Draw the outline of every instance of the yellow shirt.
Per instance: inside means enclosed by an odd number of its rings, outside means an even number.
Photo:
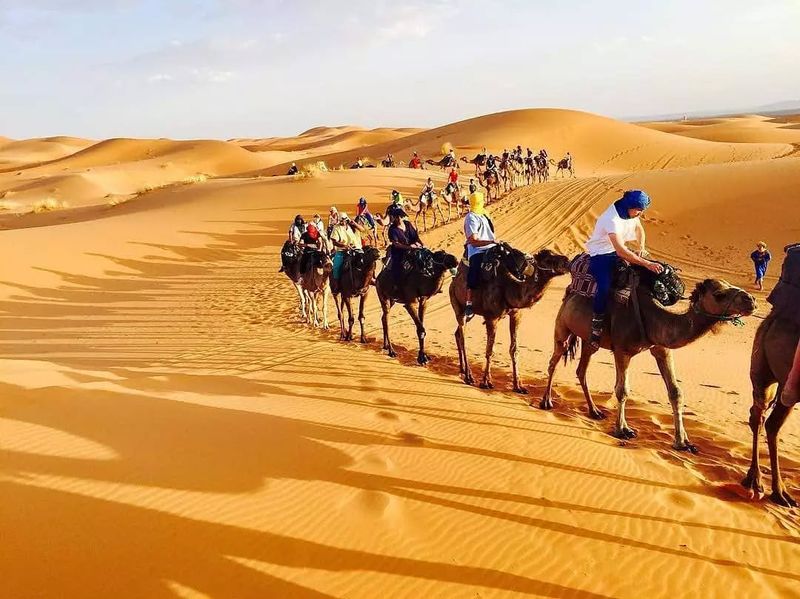
[[[362,246],[360,235],[347,224],[339,224],[334,227],[331,236],[331,240],[343,244],[357,248],[361,248]],[[343,248],[337,247],[337,251]]]

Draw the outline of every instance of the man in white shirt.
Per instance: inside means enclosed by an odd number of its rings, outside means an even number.
[[[484,197],[482,192],[475,192],[469,196],[470,210],[465,218],[464,227],[466,242],[467,255],[469,262],[465,303],[465,317],[468,322],[474,315],[472,304],[472,291],[479,287],[481,268],[485,252],[490,248],[496,245],[496,241],[493,225],[484,208]]]
[[[296,244],[299,243],[301,235],[305,232],[306,228],[306,224],[302,216],[298,214],[295,218],[293,222],[288,231],[288,235],[289,241]]]
[[[656,273],[662,272],[663,268],[660,264],[645,259],[645,233],[639,217],[650,204],[650,197],[642,190],[629,190],[624,193],[623,197],[610,206],[598,219],[591,237],[585,245],[590,256],[589,270],[596,282],[597,286],[593,302],[593,313],[590,343],[593,348],[599,348],[616,265],[620,258],[631,264],[637,264]],[[626,243],[637,240],[639,250],[635,253],[626,247]]]

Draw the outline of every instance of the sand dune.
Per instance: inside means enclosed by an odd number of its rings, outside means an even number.
[[[0,171],[11,169],[24,168],[28,166],[60,159],[75,153],[94,143],[89,140],[78,138],[59,136],[55,137],[15,141],[7,140],[0,147]]]
[[[644,123],[643,126],[664,132],[673,133],[687,137],[719,142],[748,143],[777,143],[800,144],[800,130],[792,128],[792,124],[785,121],[758,115],[748,115],[739,117],[724,118],[700,121],[691,121],[672,123]]]
[[[53,164],[24,170],[15,192],[20,198],[46,184],[71,190],[73,209],[1,219],[0,249],[7,259],[0,282],[3,381],[0,396],[0,530],[5,595],[16,597],[57,596],[364,597],[610,597],[683,596],[702,579],[704,596],[795,596],[800,534],[796,514],[748,498],[739,484],[749,456],[749,346],[765,301],[743,329],[730,327],[676,353],[677,370],[686,396],[688,433],[702,452],[692,456],[670,450],[672,424],[664,387],[649,355],[633,360],[629,420],[640,436],[623,446],[609,434],[611,423],[588,421],[572,365],[557,372],[555,412],[541,412],[510,392],[508,327],[500,327],[495,352],[495,391],[466,386],[458,379],[452,314],[446,292],[432,299],[426,318],[429,367],[416,367],[414,326],[398,306],[389,320],[400,357],[391,361],[380,349],[380,311],[373,292],[366,303],[367,345],[340,343],[333,332],[312,331],[297,319],[296,295],[279,269],[279,248],[293,214],[352,208],[362,194],[381,212],[393,187],[413,196],[431,171],[380,169],[333,171],[305,179],[226,175],[261,169],[283,149],[252,153],[235,143],[108,140]],[[710,274],[747,286],[750,275],[746,256],[760,237],[774,249],[799,237],[800,158],[784,155],[792,145],[704,141],[568,111],[522,111],[473,120],[352,151],[354,155],[392,147],[434,153],[445,140],[461,148],[529,140],[555,154],[569,147],[576,155],[579,178],[518,189],[490,207],[500,237],[530,252],[545,245],[570,254],[578,249],[597,214],[625,188],[643,187],[655,200],[646,222],[651,250],[681,267],[689,284]],[[523,318],[520,353],[523,380],[534,399],[541,396],[555,317],[566,282],[562,277]],[[97,193],[151,184],[164,169],[163,181],[198,172],[223,175],[196,185],[168,185],[116,206],[96,202]],[[800,418],[793,417],[782,433],[784,475],[792,490],[800,486]],[[589,382],[602,409],[613,411],[614,366],[603,352],[594,359]],[[460,253],[463,235],[460,221],[424,234],[427,244]],[[483,361],[484,332],[478,318],[467,326],[467,350],[474,369]],[[326,129],[308,131],[297,140],[326,136],[334,145],[351,132]]]
[[[467,120],[407,136],[395,141],[378,144],[357,150],[318,155],[317,159],[324,160],[330,165],[351,164],[356,158],[366,155],[377,161],[390,152],[406,161],[414,150],[426,157],[439,158],[443,143],[451,143],[461,155],[472,156],[484,146],[496,153],[519,144],[536,148],[546,147],[553,158],[559,158],[569,150],[576,158],[576,164],[582,175],[591,175],[666,168],[678,168],[697,164],[762,159],[781,155],[793,149],[788,143],[741,144],[708,142],[704,140],[695,140],[583,112],[549,109],[533,109],[499,113]],[[284,170],[282,165],[268,172],[273,174]]]

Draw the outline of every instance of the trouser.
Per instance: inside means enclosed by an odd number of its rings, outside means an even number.
[[[484,257],[484,252],[480,252],[472,255],[469,259],[469,266],[467,274],[467,288],[471,290],[477,289],[479,287],[481,276],[481,270]]]
[[[755,266],[755,277],[757,281],[763,280],[764,277],[766,273],[766,266]]]
[[[341,250],[334,253],[332,264],[332,272],[331,274],[333,279],[337,280],[340,278],[346,252]]]
[[[602,315],[606,313],[609,300],[612,288],[614,273],[616,269],[618,257],[616,253],[610,253],[590,257],[589,266],[589,271],[596,283],[596,289],[593,301],[593,312],[598,315]]]
[[[396,251],[391,253],[390,266],[392,277],[395,283],[399,283],[401,281],[403,273],[403,264],[405,257],[406,252],[398,252]]]
[[[799,342],[795,352],[792,368],[789,373],[780,398],[782,404],[787,407],[791,407],[800,401],[800,344]]]

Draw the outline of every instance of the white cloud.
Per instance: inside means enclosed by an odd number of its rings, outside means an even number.
[[[156,83],[169,82],[174,80],[174,77],[172,75],[164,73],[159,73],[150,76],[147,80],[150,83]]]
[[[204,68],[202,69],[195,68],[191,70],[191,74],[196,81],[206,83],[222,83],[230,81],[235,77],[235,73],[233,71],[225,70],[220,70]]]

